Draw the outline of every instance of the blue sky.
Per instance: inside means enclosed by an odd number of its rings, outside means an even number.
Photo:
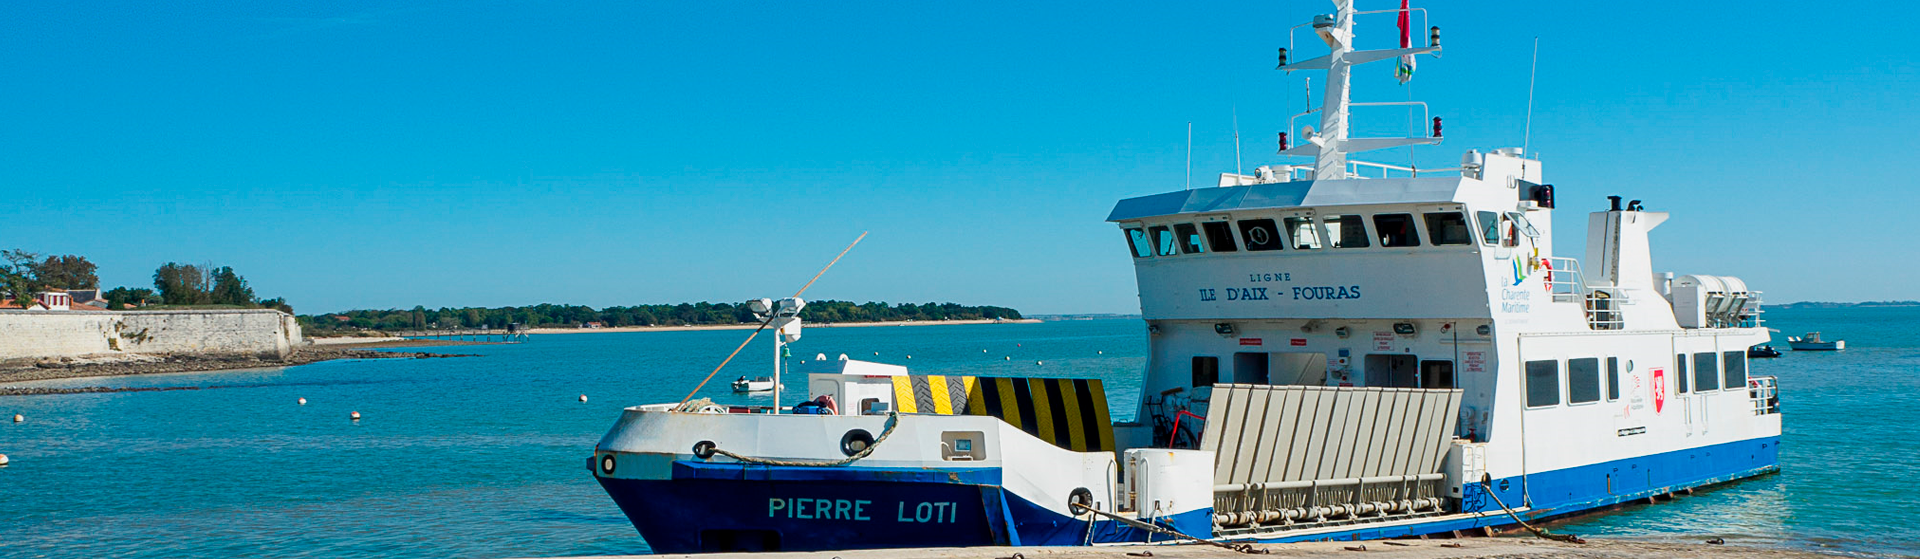
[[[1330,8],[1324,1],[1112,4],[1102,6],[1022,3],[354,3],[8,3],[0,11],[0,191],[17,209],[0,222],[0,247],[89,256],[107,285],[146,286],[159,263],[209,261],[237,268],[263,296],[285,296],[301,313],[363,308],[574,303],[594,306],[745,298],[790,293],[861,230],[873,234],[808,293],[811,298],[1012,305],[1027,312],[1138,312],[1135,284],[1120,233],[1102,220],[1116,199],[1182,188],[1190,121],[1195,185],[1234,168],[1233,117],[1237,111],[1246,168],[1273,161],[1273,136],[1304,103],[1301,79],[1271,70],[1288,28]],[[1559,196],[1558,252],[1580,255],[1586,212],[1618,192],[1675,215],[1654,233],[1656,269],[1741,276],[1775,301],[1920,298],[1912,211],[1920,195],[1910,171],[1920,120],[1920,57],[1907,38],[1920,6],[1894,2],[1842,13],[1803,3],[1494,3],[1426,4],[1445,31],[1445,58],[1424,58],[1410,88],[1393,84],[1389,62],[1362,67],[1355,100],[1426,100],[1448,125],[1443,147],[1373,154],[1373,159],[1452,167],[1462,151],[1521,144],[1531,43],[1540,36],[1540,64],[1531,142]],[[1387,17],[1360,20],[1362,47],[1388,47],[1396,35]],[[1404,113],[1357,114],[1358,127],[1397,130]]]

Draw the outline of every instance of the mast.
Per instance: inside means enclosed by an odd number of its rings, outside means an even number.
[[[1280,150],[1279,155],[1311,156],[1316,158],[1314,179],[1347,179],[1348,154],[1395,147],[1438,144],[1441,140],[1437,133],[1431,137],[1403,138],[1350,138],[1349,123],[1351,68],[1360,64],[1440,51],[1438,27],[1430,28],[1430,46],[1393,49],[1357,51],[1353,49],[1355,11],[1350,0],[1332,0],[1336,13],[1315,16],[1312,25],[1314,31],[1329,48],[1328,55],[1289,64],[1287,48],[1280,49],[1280,65],[1276,69],[1289,72],[1299,70],[1326,70],[1328,74],[1324,87],[1319,130],[1303,134],[1305,142]]]
[[[1315,177],[1345,178],[1347,163],[1345,144],[1348,138],[1348,107],[1352,63],[1345,56],[1352,51],[1353,25],[1353,11],[1350,0],[1333,0],[1337,10],[1331,18],[1317,16],[1313,24],[1315,32],[1330,48],[1318,140],[1308,139],[1321,148],[1315,163]]]

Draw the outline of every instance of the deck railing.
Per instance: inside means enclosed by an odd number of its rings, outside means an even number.
[[[1753,407],[1754,415],[1766,415],[1779,413],[1779,407],[1777,383],[1777,377],[1771,376],[1755,376],[1748,379],[1749,394]]]

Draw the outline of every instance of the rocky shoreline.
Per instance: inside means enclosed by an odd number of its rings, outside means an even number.
[[[417,359],[474,356],[466,354],[443,354],[423,352],[397,352],[371,351],[363,346],[354,347],[309,346],[296,351],[285,360],[265,359],[256,357],[175,355],[165,356],[121,356],[110,358],[69,358],[26,360],[0,363],[0,383],[6,383],[89,377],[104,377],[151,374],[287,367],[340,359]],[[137,391],[154,389],[107,389],[96,387],[85,389],[64,389],[17,387],[0,387],[0,396],[112,391]]]

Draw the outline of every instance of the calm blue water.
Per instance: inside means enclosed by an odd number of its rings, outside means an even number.
[[[740,331],[537,336],[527,344],[456,347],[473,358],[329,362],[287,369],[48,382],[55,386],[237,386],[214,390],[0,398],[0,417],[25,414],[25,424],[0,423],[0,451],[14,459],[0,474],[0,557],[452,556],[490,557],[644,553],[648,548],[592,479],[584,463],[593,445],[625,405],[677,400],[746,334]],[[1916,499],[1902,490],[1920,475],[1920,453],[1911,427],[1919,401],[1920,309],[1773,312],[1773,325],[1788,332],[1818,329],[1855,347],[1839,354],[1797,355],[1754,365],[1755,374],[1780,375],[1789,427],[1783,449],[1786,473],[1652,507],[1640,507],[1567,526],[1575,533],[1689,541],[1717,535],[1738,542],[1866,553],[1896,553],[1920,548]],[[796,359],[826,353],[908,365],[918,373],[1107,377],[1116,420],[1132,415],[1145,353],[1144,329],[1138,321],[1119,320],[1012,325],[810,329],[794,349]],[[723,383],[738,375],[765,374],[765,341],[750,348],[702,393],[723,402],[771,402],[766,396],[734,397]]]

